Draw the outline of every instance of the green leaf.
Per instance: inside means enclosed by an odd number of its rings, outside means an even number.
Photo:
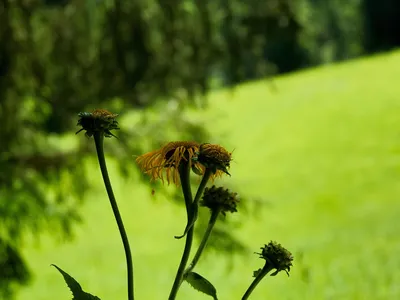
[[[193,288],[210,296],[213,297],[214,300],[218,300],[216,288],[206,279],[200,275],[194,272],[189,272],[185,278],[185,279]]]
[[[73,295],[73,299],[71,300],[99,300],[101,299],[97,297],[83,291],[81,286],[74,278],[57,266],[53,264],[52,264],[63,276],[65,281],[67,285],[70,289]]]

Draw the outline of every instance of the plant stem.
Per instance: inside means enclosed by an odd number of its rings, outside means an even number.
[[[265,266],[258,274],[249,287],[242,298],[242,300],[244,300],[248,299],[251,294],[259,283],[272,269],[271,267],[267,267]]]
[[[189,230],[193,227],[195,222],[196,222],[198,215],[198,204],[201,197],[209,179],[211,177],[212,173],[211,169],[207,168],[204,174],[200,184],[196,193],[195,200],[190,203],[189,207],[187,202],[186,204],[187,214],[187,218],[188,218],[186,227],[182,236],[175,236],[175,238],[179,239],[185,236]]]
[[[195,196],[194,202],[197,206],[201,197],[206,186],[208,181],[212,174],[212,170],[208,168],[206,168],[206,169],[201,182]]]
[[[127,268],[128,292],[128,300],[134,300],[134,280],[132,258],[128,239],[119,210],[117,204],[112,188],[107,169],[104,152],[103,145],[104,136],[102,132],[95,132],[94,137],[97,153],[99,163],[104,182],[106,189],[110,202],[120,233],[122,240],[125,252]]]
[[[213,211],[212,211],[208,225],[208,226],[204,235],[197,251],[191,263],[187,269],[185,270],[184,277],[190,272],[193,270],[199,260],[200,257],[206,245],[212,230],[215,224],[219,214],[220,210],[215,210]]]
[[[189,258],[190,253],[193,240],[193,226],[187,232],[184,250],[179,267],[178,268],[176,276],[168,299],[173,300],[175,299],[181,283],[186,265]],[[179,167],[179,172],[182,188],[183,193],[185,201],[188,218],[192,213],[192,207],[193,201],[190,183],[190,166],[189,162],[182,162]]]
[[[198,207],[200,199],[209,180],[212,174],[212,170],[208,168],[206,168],[205,172],[202,179],[195,196],[192,207],[192,213],[191,220],[190,224],[187,224],[191,227],[194,226],[195,221],[197,220],[198,214]]]

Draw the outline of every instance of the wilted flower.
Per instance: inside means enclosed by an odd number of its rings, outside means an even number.
[[[291,253],[277,242],[272,241],[260,249],[263,251],[260,253],[255,253],[260,255],[260,258],[263,258],[266,262],[264,269],[276,269],[276,271],[270,275],[275,276],[282,270],[286,272],[289,277],[289,272],[292,265],[293,257]],[[255,272],[255,276],[258,272],[262,270],[260,270]]]
[[[96,109],[90,113],[86,112],[82,112],[78,114],[79,118],[77,125],[82,127],[76,134],[84,130],[86,131],[85,136],[90,137],[96,132],[102,132],[105,137],[110,137],[114,136],[110,131],[114,129],[119,129],[118,123],[115,119],[119,114],[114,114],[106,110],[102,109]]]
[[[191,164],[192,169],[197,170],[197,174],[202,174],[204,171],[204,167],[199,162],[192,160],[192,159],[199,150],[199,145],[197,142],[187,141],[180,141],[176,142],[171,142],[160,149],[139,156],[136,160],[137,163],[144,173],[150,175],[152,180],[161,179],[164,183],[164,168],[168,185],[172,179],[175,184],[179,184],[179,172],[178,167],[182,160],[187,161]]]
[[[222,187],[218,187],[218,188],[213,185],[211,188],[206,188],[201,202],[200,203],[201,206],[209,207],[212,211],[219,210],[224,215],[228,212],[237,212],[237,204],[239,200],[236,193],[230,192],[229,190]]]
[[[231,155],[226,149],[221,146],[213,144],[205,143],[200,145],[200,148],[196,160],[200,163],[207,168],[211,169],[216,176],[220,176],[224,173],[230,175],[227,169],[230,167]]]

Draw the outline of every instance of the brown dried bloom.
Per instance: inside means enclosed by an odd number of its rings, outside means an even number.
[[[228,190],[221,187],[217,188],[214,184],[211,188],[206,188],[200,205],[207,207],[211,209],[211,211],[218,210],[224,215],[228,212],[237,212],[237,204],[239,200],[237,196],[237,193],[233,193]]]
[[[197,142],[187,141],[179,141],[177,142],[170,142],[160,149],[147,153],[137,157],[136,161],[142,171],[147,174],[150,175],[152,180],[161,179],[164,183],[164,168],[168,185],[172,179],[174,184],[179,184],[179,172],[178,167],[183,159],[191,164],[192,169],[196,169],[198,173],[204,173],[204,167],[197,162],[191,160],[199,150],[199,145]]]
[[[271,269],[276,269],[276,271],[270,275],[275,276],[281,271],[285,271],[289,277],[289,272],[292,265],[293,257],[291,253],[277,242],[272,241],[260,249],[263,251],[255,254],[259,254],[261,258],[265,259],[266,263],[264,268]]]
[[[196,160],[206,167],[211,169],[216,176],[220,176],[224,173],[230,175],[227,169],[229,169],[230,165],[231,157],[231,153],[221,146],[207,143],[202,143],[200,147]]]
[[[77,125],[82,127],[76,134],[84,130],[86,131],[85,136],[90,137],[96,132],[102,132],[105,137],[110,137],[114,136],[110,131],[114,129],[119,129],[118,123],[115,119],[119,114],[114,114],[104,109],[96,109],[90,113],[86,112],[82,112],[78,114],[79,118]]]

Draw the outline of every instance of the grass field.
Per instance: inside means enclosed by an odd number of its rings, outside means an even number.
[[[268,81],[253,82],[238,87],[233,91],[219,91],[210,95],[210,106],[205,114],[191,113],[193,117],[202,119],[214,136],[210,142],[223,144],[227,149],[235,149],[230,178],[224,179],[247,195],[260,198],[269,203],[256,219],[248,214],[229,215],[240,227],[234,229],[237,236],[254,251],[271,239],[280,242],[295,255],[294,267],[289,278],[283,273],[264,280],[251,299],[400,299],[400,291],[400,107],[400,51],[389,54],[306,71],[274,79],[275,92]],[[96,168],[91,179],[100,183],[84,206],[86,217],[84,225],[78,229],[75,241],[67,243],[60,243],[44,236],[39,247],[27,242],[24,252],[32,268],[36,268],[36,279],[18,294],[18,300],[27,299],[43,300],[72,298],[61,277],[49,264],[55,263],[78,279],[84,289],[104,299],[126,299],[125,260],[121,243],[98,171]],[[121,179],[111,165],[112,179],[132,245],[135,265],[137,299],[166,299],[169,292],[184,243],[173,239],[174,235],[180,233],[185,223],[184,210],[156,192],[154,202],[149,187],[139,183],[137,174],[126,180]],[[213,254],[200,261],[197,271],[206,276],[218,288],[219,299],[239,299],[251,281],[252,272],[261,266],[262,261],[250,251],[246,256],[233,256],[234,268],[229,270],[229,261],[220,256]],[[208,299],[205,295],[200,294],[184,284],[177,299]]]

